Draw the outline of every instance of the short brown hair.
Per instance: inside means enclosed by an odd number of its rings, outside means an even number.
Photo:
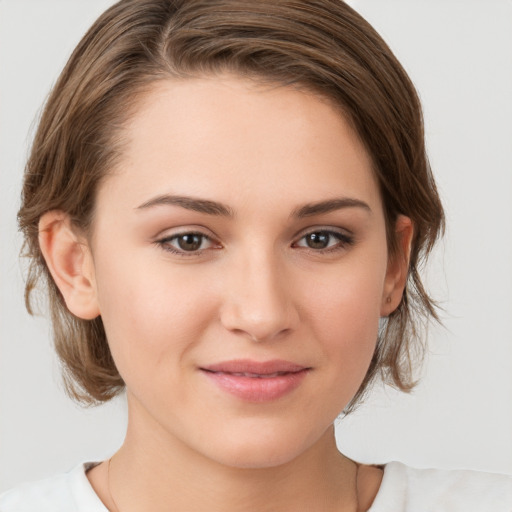
[[[383,323],[367,376],[347,410],[354,407],[379,372],[385,380],[405,392],[413,386],[411,353],[421,346],[419,323],[431,317],[437,318],[435,305],[423,288],[417,266],[427,256],[444,226],[443,210],[426,156],[421,108],[415,88],[388,46],[365,20],[341,0],[122,0],[106,11],[89,30],[74,51],[47,101],[26,168],[18,223],[25,236],[25,251],[31,261],[26,287],[26,304],[31,313],[31,293],[41,279],[46,283],[56,349],[62,363],[68,392],[77,400],[88,404],[107,401],[125,387],[111,356],[101,318],[88,321],[70,314],[47,268],[38,243],[38,221],[45,212],[56,209],[66,212],[78,228],[88,231],[94,212],[95,195],[102,178],[112,169],[122,149],[120,143],[123,126],[136,108],[136,98],[157,80],[183,78],[228,71],[253,79],[304,88],[331,100],[349,120],[372,157],[383,200],[390,254],[396,250],[394,224],[399,213],[412,218],[414,230],[407,285],[399,307]]]

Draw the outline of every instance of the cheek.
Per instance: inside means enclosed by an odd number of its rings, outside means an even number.
[[[204,288],[195,286],[179,268],[171,274],[165,260],[159,264],[148,265],[131,258],[120,260],[113,258],[104,258],[105,265],[97,270],[98,297],[102,319],[113,356],[120,373],[126,381],[130,380],[130,373],[145,372],[144,368],[166,365],[176,366],[187,352],[193,349],[213,314],[214,307],[212,297],[204,293]],[[110,265],[112,261],[122,261],[122,264]]]
[[[365,375],[376,345],[379,324],[385,266],[381,263],[382,259],[376,258],[371,266],[363,261],[345,267],[341,266],[337,275],[316,282],[310,309],[310,322],[314,329],[316,337],[320,340],[329,358],[334,362],[338,372],[355,381],[362,380]]]

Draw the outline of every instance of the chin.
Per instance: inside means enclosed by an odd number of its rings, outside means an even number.
[[[318,442],[321,436],[304,435],[304,433],[295,433],[288,431],[278,431],[268,430],[255,435],[243,437],[239,436],[226,437],[226,443],[215,443],[215,453],[211,453],[210,457],[225,466],[242,469],[262,469],[283,466],[303,455],[314,445]]]
[[[243,447],[238,450],[232,450],[228,453],[224,453],[216,459],[221,464],[228,467],[240,469],[266,469],[285,465],[293,460],[300,455],[300,451],[296,450],[283,450],[282,447],[277,449],[262,447],[261,445],[253,447]]]

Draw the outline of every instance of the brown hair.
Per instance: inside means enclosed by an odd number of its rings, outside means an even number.
[[[431,317],[437,318],[435,306],[424,289],[418,273],[419,263],[428,255],[444,226],[444,215],[425,152],[421,104],[409,78],[384,41],[365,20],[341,0],[122,0],[106,11],[89,30],[74,51],[47,101],[26,168],[19,222],[25,237],[25,250],[31,261],[26,288],[26,304],[31,313],[31,293],[40,279],[46,281],[56,349],[61,360],[68,392],[77,400],[88,404],[109,400],[125,387],[110,353],[101,317],[85,321],[70,314],[48,270],[38,244],[38,223],[42,214],[53,209],[65,211],[79,229],[88,230],[93,216],[95,195],[102,177],[112,169],[120,153],[122,128],[136,107],[136,100],[154,81],[230,71],[249,78],[309,89],[337,104],[354,127],[372,157],[383,200],[390,254],[397,250],[393,226],[398,214],[409,216],[415,225],[407,285],[400,306],[384,321],[366,378],[347,410],[354,407],[379,372],[385,380],[405,392],[413,387],[411,351],[422,347],[419,324]]]

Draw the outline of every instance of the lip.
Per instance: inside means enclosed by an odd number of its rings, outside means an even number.
[[[299,386],[311,368],[287,361],[281,360],[273,360],[261,362],[249,360],[231,360],[199,368],[204,375],[212,381],[222,390],[243,400],[258,403],[276,400],[290,393]]]

